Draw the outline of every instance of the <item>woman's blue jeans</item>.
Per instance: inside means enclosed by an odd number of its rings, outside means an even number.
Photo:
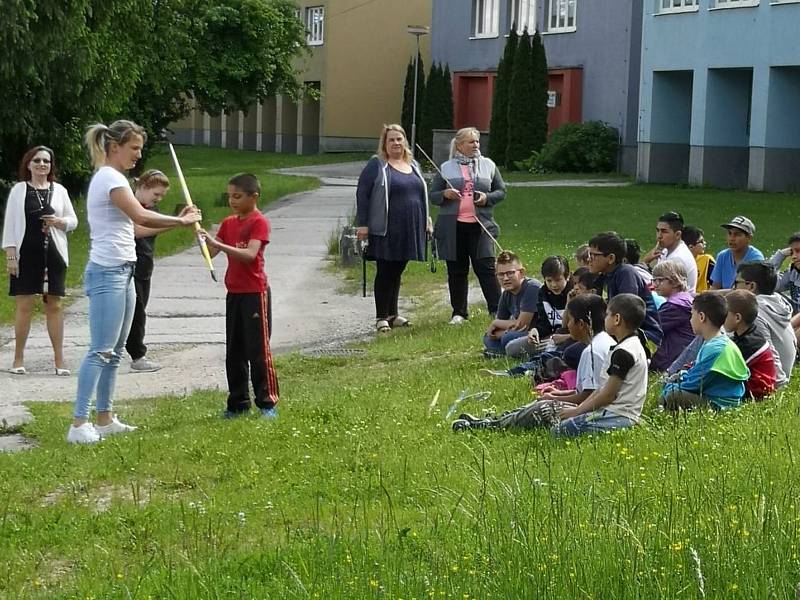
[[[90,345],[79,371],[74,417],[80,419],[88,419],[90,398],[96,394],[96,410],[100,412],[111,411],[114,388],[119,365],[132,321],[135,304],[135,292],[132,277],[135,263],[126,263],[113,267],[105,267],[89,261],[84,273],[85,290],[89,300],[89,313]]]

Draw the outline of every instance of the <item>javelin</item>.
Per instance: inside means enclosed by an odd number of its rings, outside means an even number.
[[[423,155],[434,167],[438,173],[449,187],[460,194],[459,190],[446,178],[438,167],[419,144],[416,144],[416,147]],[[482,222],[476,211],[475,212],[475,216],[478,223],[486,234],[498,248],[500,252],[504,252],[504,250],[499,243]]]
[[[191,196],[175,152],[172,144],[168,142],[168,145],[183,193],[187,206],[194,206]],[[197,235],[197,239],[199,247],[209,269],[212,279],[216,282],[217,280],[209,251],[205,240],[200,233],[201,227],[199,223],[195,221],[194,226]]]

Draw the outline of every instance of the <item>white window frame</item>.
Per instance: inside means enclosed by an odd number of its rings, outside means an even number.
[[[526,27],[531,36],[536,30],[536,19],[537,13],[536,0],[511,0],[509,8],[509,21],[507,31],[515,24],[517,33],[521,35]]]
[[[669,14],[689,12],[699,12],[699,0],[657,0],[657,14]]]
[[[759,6],[760,0],[714,0],[713,6],[708,9],[711,10],[720,10],[750,7],[754,7]]]
[[[325,6],[313,6],[305,8],[306,43],[310,46],[320,46],[324,44],[324,28]]]
[[[499,36],[499,10],[500,0],[473,0],[472,4],[473,14],[473,22],[472,35],[471,39],[495,38]]]
[[[578,0],[547,0],[547,29],[546,33],[564,33],[577,31],[577,8]],[[569,24],[570,15],[572,18],[572,25]],[[554,15],[556,20],[555,24],[553,23]]]

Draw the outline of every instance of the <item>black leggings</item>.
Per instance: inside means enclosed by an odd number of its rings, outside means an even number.
[[[377,320],[384,320],[398,315],[398,301],[401,282],[401,278],[408,261],[391,261],[376,259],[376,274],[374,282],[374,294]]]
[[[468,279],[470,262],[481,287],[489,313],[493,314],[497,312],[501,290],[495,274],[495,259],[491,257],[477,257],[479,242],[483,232],[479,223],[467,223],[457,222],[456,246],[457,254],[456,260],[447,260],[448,282],[453,316],[468,317]]]

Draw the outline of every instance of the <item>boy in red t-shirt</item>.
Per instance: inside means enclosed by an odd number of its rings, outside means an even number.
[[[250,409],[248,370],[253,385],[256,405],[264,418],[273,419],[277,417],[277,404],[279,397],[279,388],[269,343],[271,327],[271,300],[264,267],[263,249],[269,241],[270,224],[268,220],[257,208],[261,185],[255,175],[243,173],[230,178],[227,188],[228,202],[234,214],[224,219],[214,238],[201,230],[212,257],[223,251],[228,257],[228,266],[225,277],[227,291],[226,304],[226,369],[229,391],[224,417],[230,418],[246,414]]]

